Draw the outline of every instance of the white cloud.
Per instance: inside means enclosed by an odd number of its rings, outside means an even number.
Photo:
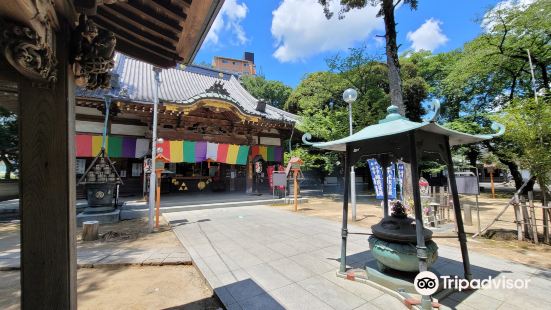
[[[223,5],[218,15],[213,23],[209,32],[205,40],[205,43],[210,43],[215,45],[219,43],[221,35],[229,35],[231,40],[239,44],[243,44],[249,41],[241,24],[247,15],[248,11],[248,8],[245,3],[238,3],[237,0],[226,0]]]
[[[441,21],[432,18],[427,20],[416,30],[412,32],[411,31],[407,33],[407,39],[412,42],[411,48],[417,51],[422,50],[433,51],[437,48],[443,45],[448,41],[448,37],[443,33],[440,27],[442,23]]]
[[[384,30],[382,19],[374,17],[379,9],[371,6],[359,10],[352,10],[346,14],[345,19],[339,20],[337,16],[340,7],[337,0],[331,3],[331,9],[335,14],[332,19],[327,20],[320,5],[317,0],[284,0],[273,13],[271,32],[276,42],[273,56],[281,62],[292,62],[305,59],[321,52],[337,50],[344,50],[352,46],[355,42],[365,40],[375,30]]]

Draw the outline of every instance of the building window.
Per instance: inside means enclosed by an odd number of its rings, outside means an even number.
[[[246,63],[244,63],[244,67],[248,67],[248,64]]]
[[[237,63],[235,61],[231,63],[234,65]]]
[[[222,63],[226,64],[229,62],[226,60],[222,60]]]

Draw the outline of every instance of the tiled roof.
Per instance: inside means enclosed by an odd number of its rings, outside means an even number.
[[[217,98],[233,103],[245,113],[251,115],[264,117],[271,120],[294,122],[298,121],[298,116],[267,104],[264,113],[256,110],[258,100],[243,88],[236,76],[230,73],[201,66],[191,65],[184,68],[175,68],[163,69],[161,73],[161,83],[159,95],[160,101],[185,105],[189,105],[202,98]],[[115,61],[114,73],[119,75],[120,83],[120,89],[113,94],[115,98],[138,103],[153,103],[154,74],[152,65],[121,54],[116,54]],[[105,89],[92,91],[77,87],[76,96],[82,98],[103,98],[106,93]],[[216,82],[221,82],[224,88],[229,92],[229,96],[213,93],[206,91]]]

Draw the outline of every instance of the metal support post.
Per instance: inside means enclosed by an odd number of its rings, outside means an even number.
[[[423,217],[419,184],[419,178],[417,152],[415,134],[413,131],[409,133],[410,148],[412,185],[416,226],[417,256],[419,260],[419,272],[427,271],[427,249],[425,245],[425,240],[423,222]],[[426,295],[422,295],[421,305],[423,309],[432,309],[431,297]]]
[[[472,278],[470,263],[467,246],[467,240],[464,228],[458,192],[457,193],[457,188],[451,152],[449,142],[449,138],[445,136],[445,148],[448,171],[449,185],[450,185],[449,189],[452,193],[453,207],[456,220],[458,235],[462,257],[464,270],[464,278],[470,281]]]
[[[345,156],[345,183],[343,197],[343,209],[342,224],[341,235],[342,239],[341,248],[341,252],[340,267],[339,271],[342,273],[346,272],[346,256],[347,238],[348,232],[347,228],[348,212],[348,198],[350,182],[350,171],[349,167],[350,163],[350,148],[347,144]]]

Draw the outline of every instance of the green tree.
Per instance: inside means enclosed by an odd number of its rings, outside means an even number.
[[[303,132],[308,132],[318,138],[325,140],[331,140],[340,138],[348,134],[348,114],[346,106],[342,100],[342,92],[346,89],[347,83],[340,75],[329,72],[316,72],[306,76],[292,93],[285,105],[286,109],[295,113],[301,116],[301,121],[297,128]]]
[[[514,144],[519,146],[522,150],[517,159],[522,166],[529,170],[531,174],[539,183],[542,190],[547,190],[551,180],[551,152],[549,151],[551,147],[551,99],[540,98],[543,102],[538,103],[531,99],[519,99],[512,101],[508,107],[502,113],[494,118],[505,125],[507,129],[504,136],[504,140],[509,141]]]
[[[293,157],[297,157],[301,158],[304,162],[303,170],[308,171],[306,170],[318,169],[327,174],[331,174],[333,171],[336,163],[338,159],[338,155],[336,153],[322,152],[313,152],[306,148],[300,147],[296,147],[290,152],[285,152],[284,157],[284,161],[287,162]]]
[[[449,52],[433,55],[429,52],[418,52],[409,54],[408,60],[416,63],[420,73],[429,85],[429,98],[438,98],[442,104],[443,120],[459,126],[458,130],[476,133],[482,127],[488,127],[488,114],[507,108],[512,100],[533,97],[532,83],[527,50],[530,50],[535,69],[535,75],[537,88],[549,89],[548,69],[551,63],[551,32],[551,2],[539,0],[528,6],[497,7],[488,11],[483,20],[486,31],[471,41],[466,43],[463,48]],[[523,146],[510,139],[498,138],[480,144],[458,149],[457,153],[466,156],[472,164],[484,152],[489,151],[508,167],[515,181],[515,185],[518,189],[523,183],[517,160],[524,153]]]
[[[386,52],[386,60],[388,68],[389,93],[392,104],[398,107],[401,114],[406,116],[406,107],[404,103],[402,91],[402,81],[400,73],[400,64],[398,54],[397,35],[395,17],[395,8],[401,3],[407,4],[414,10],[417,8],[418,0],[340,0],[341,8],[338,15],[338,19],[342,19],[346,13],[353,9],[360,9],[369,5],[381,7],[376,17],[383,17],[385,28]],[[323,7],[325,15],[329,20],[335,14],[329,9],[331,0],[318,0]]]
[[[293,89],[279,81],[271,80],[267,80],[261,76],[250,76],[246,75],[241,77],[241,82],[244,88],[249,92],[255,97],[259,99],[265,99],[272,105],[279,108],[283,108],[284,105],[290,95]]]
[[[15,114],[1,107],[0,108],[0,159],[4,164],[6,168],[5,179],[10,179],[13,172],[17,170],[18,164],[18,127],[17,118]]]

